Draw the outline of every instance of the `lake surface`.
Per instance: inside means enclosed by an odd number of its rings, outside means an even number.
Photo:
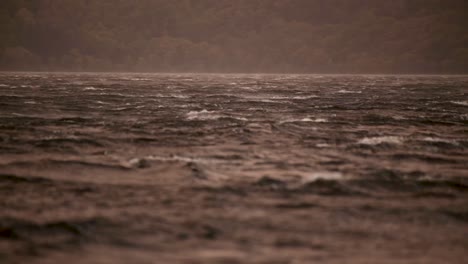
[[[0,73],[0,258],[12,263],[203,263],[363,263],[462,263],[467,256],[468,234],[468,76],[248,75],[20,73]]]

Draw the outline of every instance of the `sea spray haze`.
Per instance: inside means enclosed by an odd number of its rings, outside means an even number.
[[[466,255],[468,198],[467,77],[442,76],[263,75],[131,74],[58,74],[2,73],[0,79],[0,125],[1,257],[9,263],[83,263],[120,263],[137,262],[160,263],[278,263],[309,263],[314,260],[335,263],[346,261],[384,263],[388,261],[406,263],[462,263]]]

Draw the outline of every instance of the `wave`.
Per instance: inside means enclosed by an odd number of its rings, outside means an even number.
[[[323,171],[321,172],[316,172],[309,174],[308,174],[303,177],[302,176],[302,181],[307,182],[313,182],[319,180],[341,180],[345,179],[344,175],[342,173],[338,172]]]
[[[27,221],[27,220],[15,218],[0,218],[0,237],[9,239],[22,240],[40,239],[42,237],[47,236],[49,243],[53,242],[57,243],[57,246],[63,246],[65,241],[75,240],[95,236],[95,232],[99,229],[108,228],[115,225],[114,223],[104,218],[94,217],[96,218],[72,219],[65,219],[61,220],[57,219],[51,221],[39,222],[32,220]]]
[[[287,123],[304,122],[322,123],[327,123],[328,121],[327,119],[323,118],[316,118],[314,119],[307,117],[300,119],[286,119],[282,121],[278,122],[281,124]]]
[[[228,119],[232,119],[240,121],[248,121],[248,119],[243,117],[238,117],[227,115],[221,114],[217,112],[213,111],[209,111],[205,109],[204,110],[198,111],[191,111],[186,114],[186,115],[187,120],[192,120],[190,121],[197,120],[201,121],[216,120],[225,118]]]
[[[460,144],[457,140],[449,139],[440,138],[432,137],[426,137],[422,139],[422,141],[432,143],[442,143],[452,145],[459,146]]]
[[[98,88],[91,86],[86,86],[88,87],[84,87],[83,90],[87,91],[88,90],[92,90],[90,91],[96,90],[100,90]]]
[[[371,145],[390,144],[394,144],[398,145],[403,144],[404,140],[402,137],[392,136],[383,136],[379,137],[366,137],[361,139],[357,142],[358,144],[367,145]]]
[[[342,89],[342,90],[337,91],[337,93],[346,94],[360,94],[363,92],[361,91],[354,91],[346,90]]]
[[[468,101],[451,101],[451,103],[458,105],[464,106],[468,106]]]

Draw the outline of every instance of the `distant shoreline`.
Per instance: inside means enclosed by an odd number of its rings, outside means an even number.
[[[74,74],[137,74],[160,75],[230,75],[315,75],[338,76],[347,76],[345,75],[354,76],[440,76],[461,77],[468,76],[468,73],[317,73],[308,73],[286,72],[160,72],[138,71],[66,71],[45,71],[35,70],[31,71],[21,70],[0,70],[0,73],[18,73],[22,74],[27,73],[37,73]]]

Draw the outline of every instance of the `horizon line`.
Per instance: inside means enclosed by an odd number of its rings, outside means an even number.
[[[332,72],[323,73],[317,72],[313,73],[277,72],[193,72],[189,71],[173,72],[142,71],[81,71],[53,70],[49,71],[41,70],[0,70],[0,73],[55,73],[96,74],[150,74],[171,75],[176,74],[183,75],[181,74],[192,75],[198,74],[201,75],[351,75],[374,76],[398,76],[402,75],[407,76],[468,76],[468,73],[364,73],[366,72],[358,73],[330,73]]]

